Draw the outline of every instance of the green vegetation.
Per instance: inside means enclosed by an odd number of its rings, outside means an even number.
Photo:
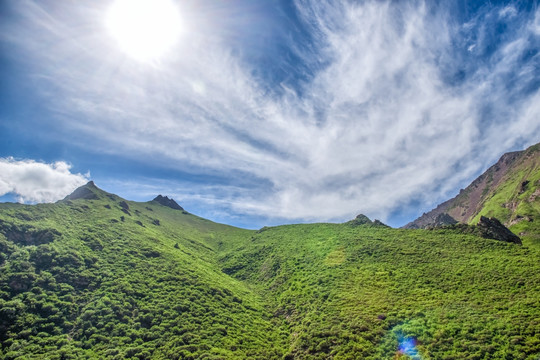
[[[524,151],[518,162],[513,166],[512,171],[509,171],[496,189],[492,189],[486,188],[487,195],[483,201],[481,210],[468,222],[471,224],[476,224],[481,216],[495,217],[507,224],[512,231],[522,237],[524,242],[532,246],[540,246],[540,156],[540,143]]]
[[[3,203],[0,218],[0,248],[2,256],[0,279],[0,324],[1,358],[9,359],[63,359],[86,358],[140,359],[149,358],[185,359],[190,358],[275,358],[282,352],[283,337],[272,324],[271,317],[265,312],[261,299],[240,282],[224,274],[213,259],[215,250],[206,245],[233,237],[241,239],[249,232],[217,224],[153,203],[138,204],[98,191],[99,199],[66,201],[50,205],[24,206]]]
[[[538,319],[540,300],[538,253],[531,249],[445,230],[398,230],[381,227],[328,224],[279,226],[254,235],[250,244],[221,258],[225,271],[255,287],[271,299],[274,314],[289,331],[289,358],[334,359],[394,359],[399,347],[398,338],[417,339],[419,359],[536,359],[540,351],[540,323]]]
[[[540,250],[534,246],[523,246],[485,239],[453,229],[417,230],[392,229],[363,217],[344,224],[287,225],[251,231],[218,224],[154,202],[141,203],[129,202],[87,184],[83,198],[42,205],[0,204],[0,359],[420,359],[537,359],[540,355]]]
[[[409,228],[428,228],[457,223],[473,225],[478,224],[482,216],[497,219],[521,237],[522,243],[528,246],[540,247],[540,144],[536,144],[523,151],[518,151],[505,154],[492,166],[470,184],[455,197],[441,204],[431,211],[424,214],[404,227]]]

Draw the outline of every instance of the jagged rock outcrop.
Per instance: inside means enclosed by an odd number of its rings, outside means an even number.
[[[482,237],[492,239],[518,244],[522,244],[521,239],[502,224],[498,219],[494,218],[488,218],[481,215],[480,220],[476,226]]]
[[[457,224],[459,222],[446,213],[439,213],[432,216],[424,216],[421,221],[412,222],[405,227],[409,229],[430,228],[435,228],[440,227]]]
[[[490,239],[522,245],[521,238],[514,234],[497,219],[493,217],[490,218],[481,216],[477,225],[471,225],[460,223],[456,223],[452,224],[426,228],[433,231],[440,230],[448,231],[449,230],[464,234],[469,234],[481,237],[486,239]]]
[[[162,205],[176,210],[184,211],[184,209],[177,203],[172,198],[168,198],[167,196],[158,195],[157,197],[152,200]]]

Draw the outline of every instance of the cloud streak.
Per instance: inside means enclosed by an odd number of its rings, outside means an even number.
[[[241,184],[232,193],[228,184],[189,184],[207,193],[201,200],[236,213],[256,215],[270,214],[277,219],[318,221],[345,220],[360,212],[383,219],[414,201],[428,206],[442,200],[491,163],[504,151],[540,141],[538,54],[526,59],[525,54],[539,42],[538,12],[521,24],[517,24],[517,9],[510,7],[487,9],[466,23],[456,23],[449,8],[434,8],[421,1],[405,4],[375,1],[355,2],[323,2],[295,1],[295,10],[310,35],[310,46],[288,45],[299,59],[316,59],[309,62],[309,81],[285,81],[279,89],[268,87],[249,58],[231,47],[212,15],[195,8],[183,10],[197,15],[198,23],[191,21],[191,36],[184,39],[170,57],[147,68],[129,61],[114,48],[98,19],[105,3],[94,4],[86,26],[76,26],[81,9],[46,9],[29,0],[16,5],[22,19],[3,36],[32,55],[35,74],[54,91],[48,101],[58,110],[57,125],[73,133],[94,151],[103,151],[178,170],[220,176]],[[506,37],[488,54],[489,37],[500,22],[509,27]],[[39,50],[42,42],[55,44],[48,53]],[[24,36],[8,37],[22,31]]]
[[[78,187],[85,184],[88,180],[88,175],[76,174],[70,173],[71,166],[65,162],[61,161],[49,164],[30,160],[16,160],[12,158],[0,158],[0,196],[11,193],[17,196],[19,202],[29,202],[34,203],[53,202],[62,199]]]

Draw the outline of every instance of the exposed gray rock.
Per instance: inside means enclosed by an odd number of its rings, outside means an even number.
[[[434,228],[452,225],[454,225],[458,223],[455,219],[446,213],[441,213],[436,216],[432,219],[430,223],[427,227]]]
[[[180,210],[183,211],[184,209],[177,203],[172,198],[168,198],[167,196],[158,195],[157,197],[152,200],[162,205],[176,210]]]
[[[477,229],[480,231],[480,236],[487,238],[492,239],[518,244],[522,244],[521,239],[502,224],[498,219],[494,218],[489,218],[481,216],[480,220],[477,225]]]

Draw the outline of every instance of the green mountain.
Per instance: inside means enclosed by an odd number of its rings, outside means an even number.
[[[414,221],[406,225],[405,228],[426,228],[457,223],[477,224],[482,216],[489,217],[495,217],[528,242],[540,244],[540,144],[536,144],[523,151],[512,152],[503,155],[498,162],[481,175],[455,197],[441,204],[430,212],[424,214]]]
[[[283,336],[273,324],[261,298],[241,282],[223,273],[216,259],[216,250],[221,242],[232,243],[249,237],[251,232],[214,223],[160,203],[160,199],[146,203],[131,202],[100,190],[91,182],[58,203],[30,206],[2,203],[0,213],[0,245],[2,269],[0,284],[0,327],[1,353],[4,359],[139,358],[179,358],[200,357],[204,354],[219,358],[274,358],[282,352]]]
[[[527,240],[521,245],[486,238],[459,227],[446,227],[423,230],[393,229],[362,215],[344,224],[287,225],[251,231],[220,224],[190,214],[173,200],[162,196],[145,203],[129,201],[101,190],[91,182],[56,204],[25,205],[5,203],[0,205],[0,359],[438,359],[537,359],[540,355],[540,249]],[[540,233],[530,226],[530,239]]]

